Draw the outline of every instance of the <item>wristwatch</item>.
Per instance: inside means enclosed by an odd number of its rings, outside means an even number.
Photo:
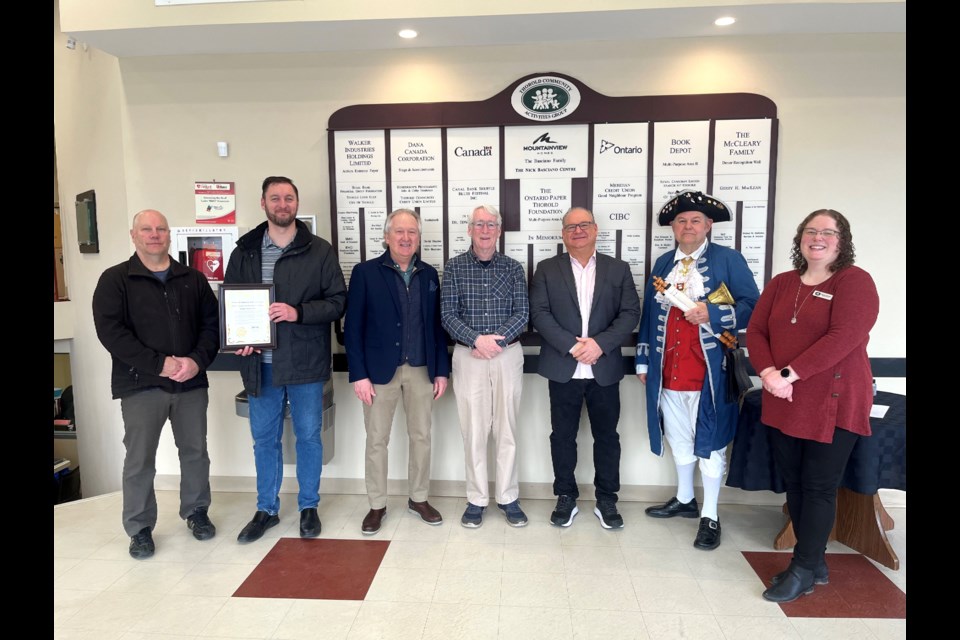
[[[785,378],[789,378],[791,374],[789,367],[788,367],[781,369],[780,372],[781,377]]]

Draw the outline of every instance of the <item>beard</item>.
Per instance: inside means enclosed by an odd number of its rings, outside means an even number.
[[[293,225],[296,218],[296,210],[288,213],[284,212],[278,213],[267,210],[266,212],[266,216],[270,222],[279,227],[285,228]]]

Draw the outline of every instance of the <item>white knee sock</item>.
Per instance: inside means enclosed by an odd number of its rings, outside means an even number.
[[[685,504],[690,502],[695,497],[693,484],[694,478],[694,474],[697,463],[693,462],[685,465],[676,465],[678,479],[677,498],[680,502]]]
[[[714,520],[719,521],[718,512],[718,503],[722,477],[712,477],[701,474],[704,488],[704,497],[700,515]]]

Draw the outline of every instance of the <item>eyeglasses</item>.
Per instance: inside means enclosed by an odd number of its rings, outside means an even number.
[[[485,230],[483,229],[493,230],[499,227],[500,225],[499,223],[492,221],[478,221],[469,223],[478,230]]]
[[[571,224],[563,226],[563,231],[567,233],[573,233],[577,229],[582,231],[586,231],[595,226],[595,222],[588,221],[584,221],[576,224]]]
[[[811,228],[805,228],[802,233],[806,236],[812,238],[821,235],[825,238],[835,238],[840,236],[840,232],[836,230],[829,229],[819,230]]]

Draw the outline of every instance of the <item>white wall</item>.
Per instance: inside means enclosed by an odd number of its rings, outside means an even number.
[[[96,187],[101,216],[101,254],[90,256],[76,254],[75,228],[66,230],[68,283],[77,306],[74,363],[85,495],[119,489],[122,453],[119,403],[109,399],[109,358],[96,340],[87,309],[97,274],[131,253],[125,230],[132,213],[148,206],[165,212],[172,225],[192,225],[194,180],[232,180],[237,182],[238,225],[252,227],[260,222],[259,183],[268,173],[289,175],[299,184],[302,213],[317,213],[320,235],[330,238],[326,121],[335,110],[355,103],[470,101],[488,98],[525,74],[550,71],[565,73],[611,97],[746,91],[766,95],[778,105],[780,124],[773,273],[787,269],[790,243],[796,224],[812,210],[829,206],[851,219],[860,264],[875,276],[881,296],[881,316],[872,335],[870,354],[875,357],[905,357],[905,264],[905,38],[904,34],[686,39],[663,41],[571,43],[570,48],[523,46],[310,54],[191,56],[115,59],[95,52],[67,51],[55,41],[56,129],[65,222],[73,226],[72,195]],[[212,372],[209,441],[213,476],[253,480],[254,472],[248,426],[234,412],[233,395],[242,388],[237,372]],[[650,454],[640,383],[631,377],[623,382],[621,482],[625,485],[671,485],[674,477],[672,461]],[[529,483],[552,483],[549,453],[549,409],[544,379],[527,374],[520,426],[520,480]],[[337,427],[336,458],[323,470],[326,479],[361,479],[364,473],[362,412],[344,373],[334,374]],[[449,393],[435,407],[433,479],[457,482],[463,479],[463,454],[454,399]],[[390,478],[404,478],[407,442],[399,417],[390,448]],[[158,457],[158,474],[178,474],[176,451],[167,432]],[[582,484],[592,482],[589,429],[584,429],[577,477]],[[905,393],[905,380],[880,379],[881,389]],[[217,158],[215,142],[230,142],[230,158]],[[88,101],[80,111],[71,111],[62,101]],[[92,86],[80,87],[70,73]]]
[[[110,358],[97,340],[90,315],[92,293],[100,273],[107,267],[129,255],[131,246],[128,233],[125,164],[123,156],[123,90],[118,59],[95,50],[66,50],[66,38],[54,24],[54,121],[57,150],[65,271],[71,303],[54,303],[55,338],[73,338],[70,345],[55,345],[55,350],[70,352],[73,385],[77,404],[77,424],[84,425],[82,437],[77,437],[85,495],[95,495],[119,488],[123,457],[122,432],[119,404],[111,401],[109,387]],[[74,196],[90,189],[96,189],[100,254],[79,254]]]

